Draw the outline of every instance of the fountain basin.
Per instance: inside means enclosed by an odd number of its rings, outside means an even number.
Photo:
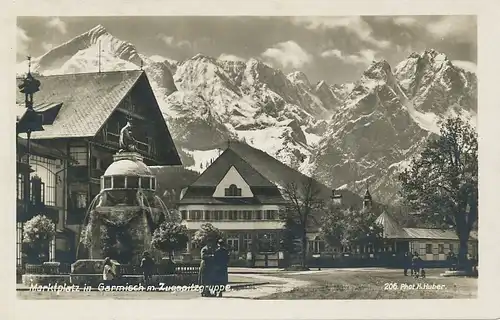
[[[120,152],[114,155],[114,161],[106,170],[101,179],[101,190],[90,204],[82,228],[77,251],[77,259],[101,259],[108,257],[126,264],[139,264],[144,251],[148,251],[154,258],[159,258],[161,253],[151,247],[152,236],[156,228],[167,219],[169,211],[159,196],[155,194],[157,182],[155,176],[147,166],[142,162],[143,158],[140,154],[133,152]],[[93,271],[80,273],[92,274],[97,272]]]

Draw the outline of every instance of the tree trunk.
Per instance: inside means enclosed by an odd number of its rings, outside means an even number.
[[[301,263],[303,267],[306,267],[306,263],[307,247],[307,239],[306,232],[303,232],[302,239],[301,238],[302,246],[301,259]]]
[[[458,256],[458,270],[460,270],[471,271],[471,267],[467,257],[468,255],[468,244],[469,232],[464,231],[460,232],[459,237],[460,244]]]

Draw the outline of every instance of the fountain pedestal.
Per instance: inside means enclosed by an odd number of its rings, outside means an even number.
[[[156,185],[156,179],[148,166],[143,163],[143,158],[138,152],[120,152],[114,155],[114,161],[107,169],[101,179],[101,191],[92,201],[85,219],[80,244],[86,250],[86,255],[77,257],[79,259],[101,259],[109,257],[123,263],[138,263],[144,250],[152,252],[151,243],[152,234],[156,228],[166,217],[168,211],[159,197],[155,195]]]

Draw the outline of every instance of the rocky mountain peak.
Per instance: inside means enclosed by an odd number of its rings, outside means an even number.
[[[209,62],[213,63],[217,60],[213,58],[201,53],[199,53],[197,54],[188,60],[194,61]]]
[[[379,60],[381,61],[377,61],[373,62],[363,74],[365,77],[376,80],[387,80],[389,76],[390,77],[392,76],[392,72],[390,64],[385,60]]]
[[[305,74],[299,71],[286,75],[282,71],[254,58],[245,62],[220,60],[200,53],[179,63],[160,56],[147,57],[138,53],[134,45],[116,38],[100,24],[88,31],[53,49],[33,61],[33,69],[43,74],[88,72],[97,71],[98,42],[101,46],[101,63],[103,71],[137,69],[142,60],[152,87],[184,162],[187,167],[214,157],[214,146],[230,138],[243,140],[290,166],[307,173],[315,172],[323,182],[331,187],[363,192],[366,179],[372,181],[374,199],[391,202],[397,195],[396,174],[411,156],[420,151],[427,138],[436,132],[436,122],[459,111],[473,117],[477,108],[477,82],[475,74],[454,67],[445,55],[434,50],[411,54],[393,69],[386,60],[375,61],[366,70],[359,81],[353,83],[329,85],[325,80],[312,85]]]
[[[89,36],[93,36],[93,38],[97,38],[105,34],[109,34],[105,27],[100,24],[97,25],[85,33],[89,35]]]
[[[295,71],[287,75],[287,79],[291,81],[292,83],[299,84],[303,85],[307,87],[311,87],[311,85],[307,77],[304,72],[299,71]]]

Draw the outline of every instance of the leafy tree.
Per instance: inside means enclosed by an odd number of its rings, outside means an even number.
[[[399,177],[402,185],[401,193],[406,202],[425,219],[440,227],[453,226],[460,241],[459,260],[459,268],[464,269],[467,265],[467,245],[470,233],[478,219],[478,151],[477,134],[474,128],[457,117],[448,120],[442,125],[439,137],[428,141],[424,149],[420,155],[412,160],[410,166],[401,173]]]
[[[28,246],[29,250],[40,261],[44,259],[48,252],[50,242],[56,234],[55,228],[55,224],[47,217],[43,215],[37,215],[31,219],[26,222],[23,227],[23,242]]]
[[[167,221],[163,223],[154,231],[151,244],[152,244],[153,248],[157,249],[165,253],[171,258],[173,251],[180,250],[186,247],[186,245],[189,240],[187,228],[183,225],[176,223]]]
[[[375,222],[377,218],[377,214],[370,210],[359,210],[351,208],[343,208],[336,206],[331,206],[327,213],[321,218],[321,234],[326,243],[331,247],[342,246],[351,248],[354,245],[358,245],[371,243],[376,245],[382,236],[383,229]]]
[[[218,239],[225,239],[225,236],[222,231],[215,227],[211,224],[210,223],[206,223],[201,225],[200,229],[196,231],[194,235],[192,240],[193,244],[197,246],[201,246],[205,245],[209,242],[215,243]]]
[[[313,224],[317,224],[316,217],[324,208],[324,202],[321,196],[318,184],[313,178],[308,177],[299,183],[293,182],[286,184],[282,191],[283,197],[287,200],[287,204],[283,208],[280,215],[280,219],[287,225],[292,226],[295,234],[300,239],[302,248],[301,253],[301,265],[306,268],[306,252],[305,248],[307,248],[307,228]]]

